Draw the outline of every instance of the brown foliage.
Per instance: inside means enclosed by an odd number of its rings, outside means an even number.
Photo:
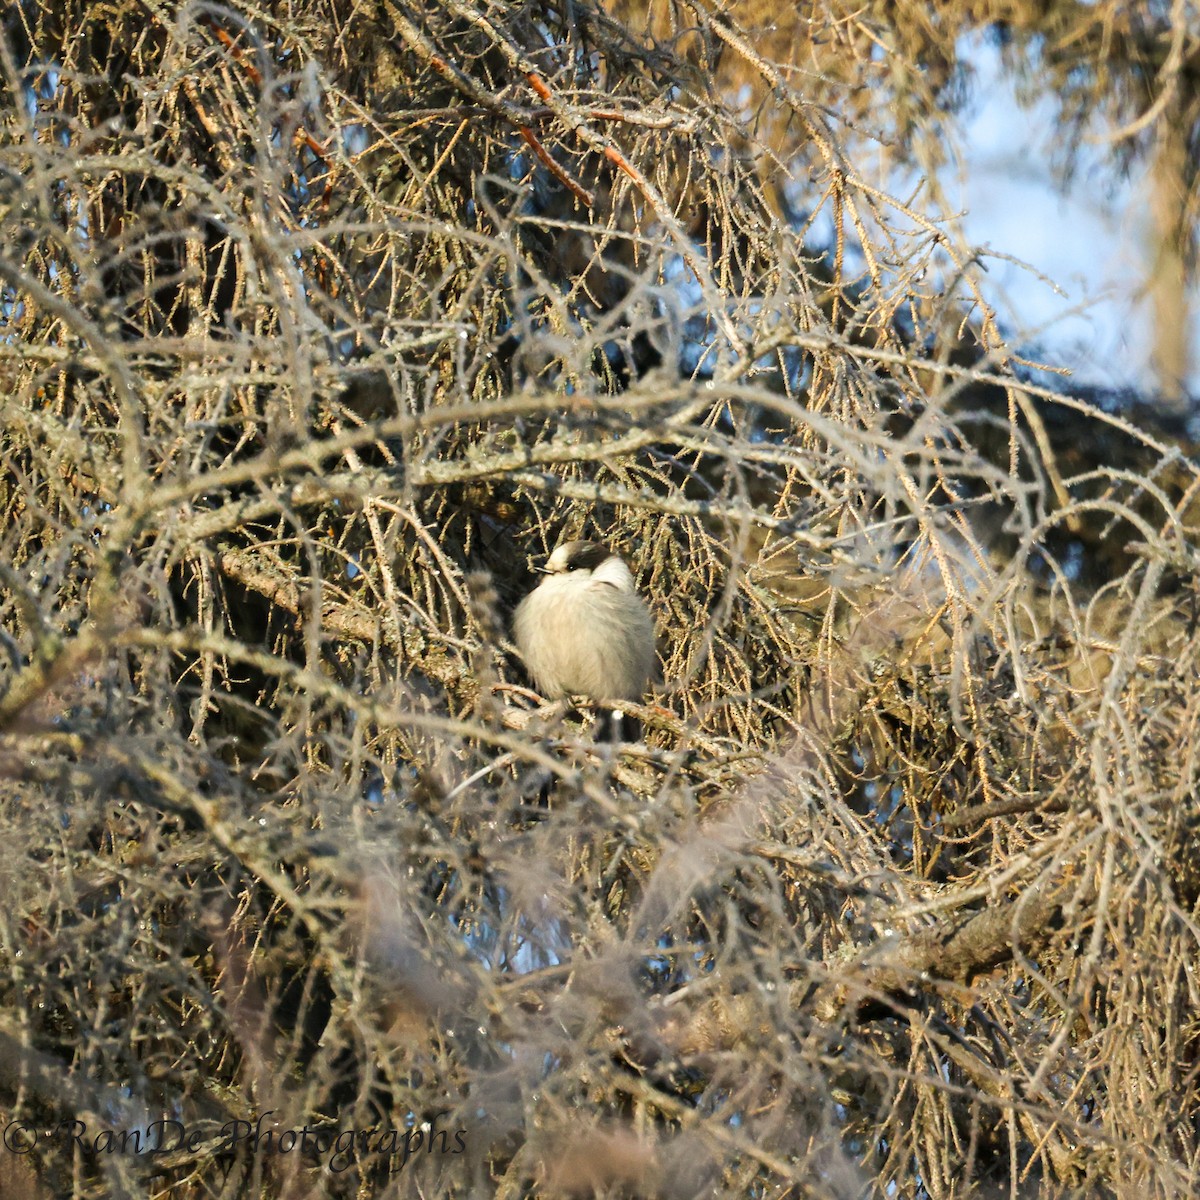
[[[979,289],[979,262],[923,196],[902,204],[856,172],[859,51],[819,61],[820,97],[784,78],[801,52],[755,41],[751,8],[652,10],[649,26],[618,6],[328,3],[170,9],[77,3],[14,6],[2,27],[0,557],[0,880],[0,1098],[8,1128],[0,1179],[29,1195],[356,1196],[1185,1194],[1197,1182],[1197,770],[1196,469],[1166,437],[1039,384],[1014,353]],[[658,620],[666,688],[642,709],[644,743],[598,747],[587,719],[539,711],[504,634],[532,557],[579,534],[606,538],[628,558]],[[780,25],[810,57],[888,27],[871,5],[825,13],[828,38]],[[720,92],[747,81],[774,106],[759,124]]]

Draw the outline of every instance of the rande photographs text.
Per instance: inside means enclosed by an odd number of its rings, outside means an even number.
[[[215,1157],[257,1154],[266,1156],[295,1154],[318,1160],[335,1174],[347,1170],[353,1163],[373,1159],[390,1174],[400,1172],[417,1157],[451,1157],[466,1151],[466,1129],[445,1127],[441,1113],[411,1128],[375,1127],[360,1130],[323,1124],[307,1124],[298,1128],[277,1128],[274,1110],[267,1110],[253,1122],[237,1118],[218,1127],[190,1128],[178,1120],[164,1118],[126,1129],[92,1124],[78,1118],[47,1125],[25,1120],[11,1120],[3,1129],[3,1147],[12,1154],[25,1155],[54,1145],[95,1158],[117,1155],[153,1160],[184,1151],[195,1154],[208,1146]]]

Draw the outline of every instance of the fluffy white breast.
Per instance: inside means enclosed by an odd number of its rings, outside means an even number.
[[[541,693],[553,699],[574,693],[605,700],[638,699],[646,690],[654,666],[654,629],[649,611],[635,590],[631,571],[619,557],[611,556],[593,570],[566,571],[547,576],[518,606],[514,620],[514,636],[519,649]]]

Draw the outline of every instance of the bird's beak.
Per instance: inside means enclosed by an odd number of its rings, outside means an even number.
[[[544,575],[548,575],[552,573],[547,566],[536,566],[532,569],[536,573]]]

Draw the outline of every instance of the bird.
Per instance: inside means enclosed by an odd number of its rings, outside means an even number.
[[[653,616],[635,588],[633,576],[624,560],[601,543],[577,539],[558,546],[539,570],[545,578],[518,604],[513,623],[515,643],[538,689],[547,699],[556,700],[575,695],[606,702],[637,701],[643,696],[657,667]]]

